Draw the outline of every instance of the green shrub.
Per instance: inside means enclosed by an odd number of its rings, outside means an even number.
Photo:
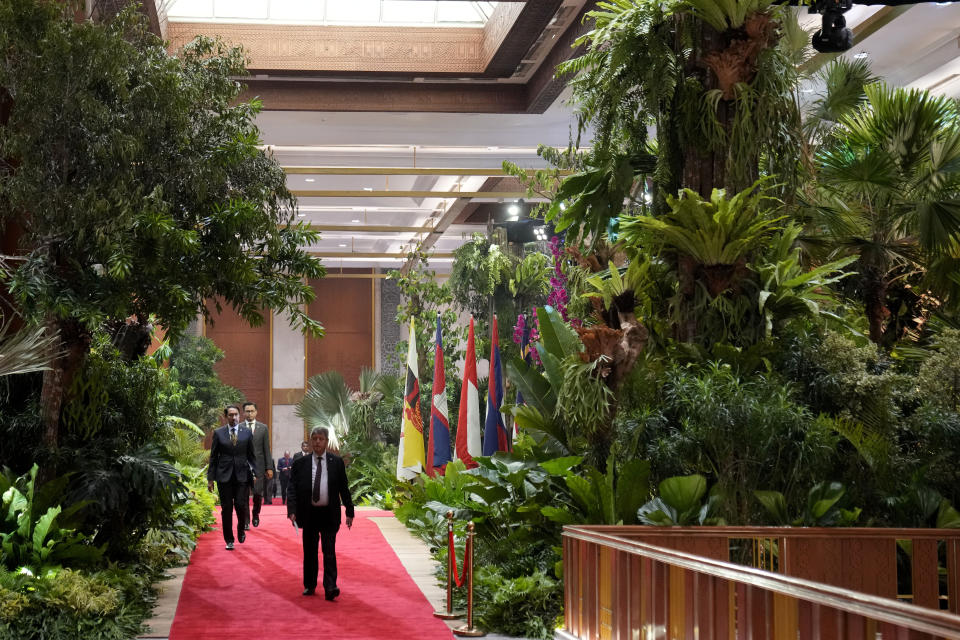
[[[531,574],[512,578],[504,577],[496,567],[480,567],[476,570],[474,586],[475,617],[482,628],[507,635],[528,638],[552,638],[563,609],[563,583],[552,578],[543,571],[537,570]]]
[[[95,638],[109,640],[126,640],[143,632],[142,620],[148,616],[156,597],[150,585],[158,575],[144,566],[113,566],[107,569],[90,573],[66,569],[35,576],[25,572],[0,572],[0,636],[6,640],[75,640],[79,638]]]

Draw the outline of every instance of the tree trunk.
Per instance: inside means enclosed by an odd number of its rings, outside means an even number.
[[[885,304],[887,293],[887,283],[875,268],[868,267],[866,271],[866,280],[864,289],[865,311],[869,325],[869,336],[871,341],[878,345],[882,342],[884,331],[884,323],[889,315],[889,311]]]
[[[51,333],[57,332],[59,339],[57,344],[58,354],[51,360],[51,368],[44,372],[41,394],[41,417],[43,428],[43,442],[54,459],[60,443],[60,420],[65,398],[75,376],[80,369],[89,346],[90,337],[77,321],[57,320],[50,318],[47,323]],[[56,476],[56,468],[52,463],[41,470],[41,479],[45,481]]]

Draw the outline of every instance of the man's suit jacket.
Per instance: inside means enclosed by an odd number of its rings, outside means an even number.
[[[213,433],[208,471],[208,481],[215,481],[219,483],[226,483],[235,481],[241,483],[249,482],[255,468],[254,464],[253,435],[242,423],[238,428],[236,445],[232,444],[228,425],[216,429]]]
[[[274,464],[271,453],[270,446],[269,430],[266,424],[256,420],[256,428],[252,435],[253,439],[253,450],[257,480],[255,488],[255,493],[263,493],[264,483],[266,479],[265,472],[267,469],[275,471]]]
[[[288,487],[287,508],[288,515],[295,514],[298,525],[302,527],[313,526],[339,526],[341,519],[341,503],[346,507],[347,518],[354,518],[354,508],[343,461],[340,457],[327,451],[323,454],[326,458],[328,487],[328,506],[316,507],[312,505],[312,469],[314,454],[305,455],[293,462],[291,469],[291,479]]]

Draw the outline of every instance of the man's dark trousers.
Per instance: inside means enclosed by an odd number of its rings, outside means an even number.
[[[303,527],[302,532],[303,551],[304,555],[303,566],[304,588],[315,589],[317,585],[317,576],[319,567],[318,554],[318,542],[323,555],[323,586],[326,593],[337,587],[337,568],[335,544],[340,525],[321,524],[317,521]]]

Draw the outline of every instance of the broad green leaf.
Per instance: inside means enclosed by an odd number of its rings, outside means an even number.
[[[558,476],[564,476],[568,474],[572,468],[580,464],[583,459],[581,456],[566,456],[541,462],[540,466],[544,468],[548,473]]]
[[[506,361],[508,378],[520,390],[526,403],[538,409],[541,413],[552,414],[556,406],[556,395],[549,382],[533,365],[526,363],[521,357],[515,357]]]
[[[937,519],[936,528],[960,528],[960,513],[950,504],[948,500],[943,499],[940,505],[939,511],[937,515]]]
[[[649,483],[650,465],[649,461],[633,459],[623,463],[619,466],[616,490],[617,518],[625,524],[635,524],[639,509],[649,497],[650,489]]]
[[[790,520],[785,499],[782,493],[775,491],[768,491],[758,490],[753,493],[764,507],[772,519],[775,525],[780,526],[786,526],[790,524]]]
[[[554,522],[562,524],[572,524],[578,522],[577,518],[572,514],[569,510],[552,506],[544,506],[539,510],[545,517]]]
[[[668,505],[673,508],[680,514],[693,510],[699,510],[701,500],[707,491],[707,483],[705,478],[698,474],[684,476],[676,476],[665,479],[659,485],[660,498]]]
[[[561,360],[571,354],[578,353],[583,350],[583,346],[577,334],[565,323],[556,310],[551,307],[538,307],[537,312],[539,324],[540,341],[548,352]]]
[[[814,486],[810,491],[808,498],[808,510],[814,521],[815,522],[824,516],[840,499],[845,494],[845,489],[841,483],[837,482],[822,482]]]

